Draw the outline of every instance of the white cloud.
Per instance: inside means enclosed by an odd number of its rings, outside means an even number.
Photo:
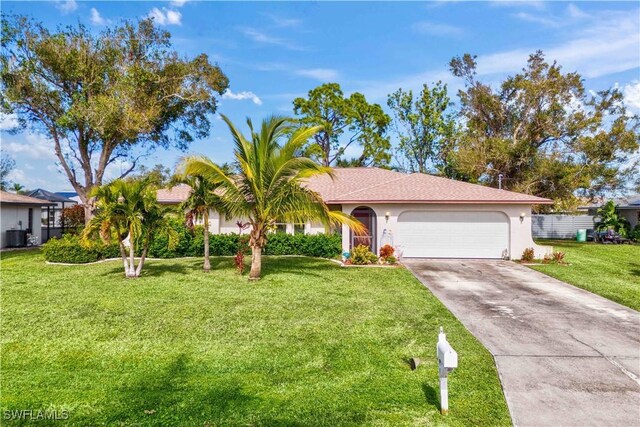
[[[640,62],[640,25],[637,20],[639,10],[629,12],[617,12],[605,11],[593,16],[568,33],[568,38],[563,42],[553,45],[533,45],[511,50],[478,56],[478,75],[489,81],[494,77],[498,82],[507,74],[518,72],[525,66],[529,55],[541,48],[549,61],[557,60],[565,72],[576,71],[586,78],[594,78],[639,68]],[[354,89],[363,92],[369,99],[380,100],[399,88],[419,90],[423,83],[429,83],[441,80],[449,85],[449,93],[454,95],[461,84],[459,79],[454,78],[446,68],[442,67],[414,74],[390,78],[383,81],[359,81]]]
[[[118,178],[125,172],[130,169],[133,164],[130,160],[126,159],[116,159],[113,163],[109,164],[105,169],[103,180],[103,182],[108,182]]]
[[[457,37],[462,35],[463,31],[461,28],[451,25],[439,23],[435,23],[426,21],[421,21],[423,22],[418,22],[412,25],[412,30],[419,34],[425,34],[437,36],[453,36]]]
[[[176,7],[181,7],[185,5],[183,4],[186,4],[188,0],[174,0],[170,2],[170,5]]]
[[[105,25],[110,23],[111,21],[102,17],[97,9],[93,8],[91,8],[91,12],[90,21],[95,25]]]
[[[0,113],[0,130],[5,131],[11,130],[17,127],[18,127],[18,120],[16,115],[12,113],[13,114],[4,114]]]
[[[243,27],[238,29],[247,37],[256,42],[264,44],[269,44],[283,47],[290,50],[301,51],[306,50],[300,46],[285,39],[275,37],[251,27]]]
[[[74,0],[64,0],[60,1],[56,1],[56,7],[64,14],[66,14],[75,11],[78,7],[78,3]]]
[[[268,13],[264,13],[263,15],[269,18],[272,22],[275,27],[284,28],[298,27],[302,24],[302,20],[293,18],[287,18],[280,16]]]
[[[2,146],[2,151],[16,155],[20,155],[21,158],[42,159],[48,159],[53,160],[57,159],[54,152],[53,142],[45,136],[41,134],[27,133],[23,141],[15,140],[3,141]]]
[[[250,91],[243,91],[236,93],[233,92],[228,88],[222,96],[223,99],[238,100],[247,100],[247,99],[251,100],[254,104],[258,105],[262,105],[262,101],[257,95]]]
[[[625,105],[629,108],[640,114],[640,80],[636,80],[624,86],[623,91]]]
[[[295,71],[295,74],[306,77],[312,78],[317,80],[324,81],[335,80],[338,76],[338,72],[332,69],[318,68],[314,68],[312,69],[300,69]]]
[[[556,46],[542,47],[547,59],[558,61],[565,71],[577,71],[586,78],[593,78],[637,68],[640,63],[640,40],[638,36],[640,26],[633,13],[617,13],[608,13],[595,17],[591,25],[583,26],[575,33],[574,38]],[[483,74],[501,73],[517,71],[523,67],[529,54],[535,51],[538,47],[531,47],[482,56],[478,58],[478,73]]]
[[[544,9],[545,7],[544,1],[539,1],[517,0],[497,0],[489,2],[494,6],[509,7],[523,7],[537,9]]]
[[[27,178],[27,176],[23,170],[18,168],[16,168],[11,170],[7,176],[8,180],[9,180],[15,183],[19,183],[22,184]]]
[[[567,8],[567,12],[570,17],[576,19],[588,18],[590,15],[586,13],[572,3],[570,3]]]
[[[530,22],[550,27],[557,27],[561,25],[562,21],[556,20],[556,19],[539,16],[526,12],[520,12],[514,15],[514,16],[519,19]]]
[[[159,25],[181,25],[182,14],[178,11],[165,8],[160,9],[155,7],[149,12],[148,17],[153,18],[155,22]]]

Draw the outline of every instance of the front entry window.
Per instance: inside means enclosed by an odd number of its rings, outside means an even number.
[[[358,207],[352,211],[351,215],[363,224],[366,228],[365,234],[355,234],[351,231],[351,248],[353,248],[362,245],[368,246],[372,252],[376,253],[376,214],[370,207]]]

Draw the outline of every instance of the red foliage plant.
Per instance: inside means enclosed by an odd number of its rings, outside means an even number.
[[[67,229],[67,231],[72,233],[84,227],[85,223],[85,211],[83,205],[73,205],[75,206],[64,208],[62,212],[60,220],[60,225]]]
[[[244,235],[240,235],[239,240],[238,246],[238,250],[234,258],[234,263],[237,270],[240,275],[244,274],[245,266],[244,261],[244,257],[246,253],[249,249],[248,241],[250,236]]]
[[[379,254],[381,259],[384,260],[393,255],[395,251],[393,247],[391,245],[387,244],[380,248]]]

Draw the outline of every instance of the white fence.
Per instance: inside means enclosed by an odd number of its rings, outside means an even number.
[[[577,216],[567,215],[532,215],[532,234],[534,238],[546,238],[569,239],[575,239],[577,230],[580,229],[594,229],[593,215],[581,215]]]

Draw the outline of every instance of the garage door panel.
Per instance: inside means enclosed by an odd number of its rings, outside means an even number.
[[[503,213],[495,212],[438,211],[408,211],[402,213],[398,219],[396,235],[396,244],[403,247],[405,257],[462,258],[501,258],[504,250],[508,249],[509,235],[509,229],[508,218]]]

